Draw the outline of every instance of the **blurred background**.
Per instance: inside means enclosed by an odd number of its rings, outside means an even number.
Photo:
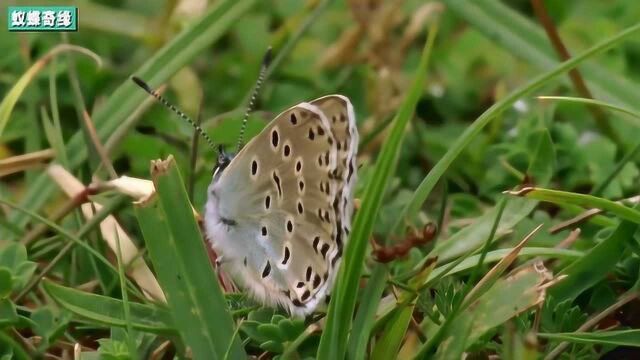
[[[405,145],[398,174],[400,186],[412,189],[466,126],[498,99],[555,64],[559,59],[539,25],[529,1],[483,1],[473,4],[463,1],[389,1],[373,0],[323,1],[259,1],[230,23],[228,29],[162,84],[146,79],[155,87],[166,84],[165,96],[193,118],[198,117],[217,143],[234,144],[248,95],[257,76],[263,54],[271,44],[278,59],[267,80],[249,124],[249,138],[278,112],[299,102],[331,93],[343,93],[353,101],[364,143],[360,151],[364,162],[375,154],[385,133],[379,130],[396,112],[416,67],[429,19],[444,6],[428,79],[416,110],[415,128]],[[49,87],[52,75],[57,85],[57,107],[64,140],[82,128],[76,104],[82,101],[90,115],[104,107],[112,93],[183,29],[216,1],[102,1],[46,2],[42,4],[73,4],[79,6],[79,31],[73,34],[0,32],[0,93],[6,93],[27,69],[56,45],[67,42],[93,51],[103,61],[100,69],[90,58],[74,54],[71,62],[66,54],[45,70],[38,73],[19,100],[2,135],[0,153],[5,157],[49,148],[41,111],[50,112]],[[560,104],[555,111],[551,130],[558,149],[558,187],[569,190],[587,189],[615,163],[616,141],[630,142],[636,135],[628,123],[614,116],[609,122],[616,135],[602,134],[589,111],[582,104]],[[518,167],[518,150],[514,148],[521,127],[526,127],[547,108],[531,97],[526,97],[474,141],[447,175],[456,192],[486,196],[515,182],[499,159],[507,157],[511,165]],[[153,103],[111,143],[109,154],[117,173],[147,178],[149,160],[173,154],[187,171],[192,128],[163,107]],[[548,12],[570,52],[575,54],[630,25],[640,17],[640,10],[635,1],[593,1],[571,2],[545,1]],[[583,75],[595,97],[634,105],[635,84],[640,76],[640,40],[631,40],[605,53],[583,69]],[[214,154],[201,142],[196,170],[195,203],[202,205]],[[37,170],[32,170],[2,179],[3,193],[19,194]],[[607,196],[621,197],[638,172],[633,165],[608,190]],[[547,95],[567,94],[573,90],[566,76],[539,93]],[[85,178],[96,169],[91,156],[84,169]],[[30,2],[4,0],[5,4],[26,4]],[[73,64],[74,81],[69,78],[69,64]],[[587,156],[586,149],[598,148]]]
[[[425,82],[373,234],[386,237],[399,212],[432,167],[483,112],[518,88],[561,63],[562,57],[549,39],[532,4],[544,4],[547,29],[554,28],[569,54],[577,54],[639,22],[640,8],[636,0],[603,1],[395,0],[244,0],[232,1],[182,0],[24,1],[0,0],[0,126],[0,196],[49,217],[68,200],[44,173],[46,163],[59,162],[85,184],[125,175],[149,180],[149,161],[173,155],[187,182],[195,209],[202,210],[216,154],[201,138],[194,154],[194,128],[158,103],[130,81],[132,74],[142,78],[193,119],[198,119],[214,141],[232,150],[236,144],[242,119],[266,49],[272,45],[274,58],[248,124],[248,140],[278,113],[295,104],[335,92],[348,96],[354,105],[360,134],[358,198],[371,175],[372,166],[386,138],[389,124],[400,107],[414,77],[429,27],[437,18],[439,27]],[[587,96],[632,110],[640,105],[640,37],[634,36],[579,66],[582,88],[566,74],[546,83],[539,90],[518,100],[482,130],[449,168],[425,204],[418,223],[438,222],[443,240],[492,210],[502,192],[524,182],[538,183],[529,167],[533,159],[543,159],[544,186],[567,191],[596,194],[613,201],[638,194],[639,156],[631,157],[618,172],[616,167],[624,156],[638,147],[638,119],[578,103],[537,99],[539,95]],[[79,31],[70,33],[18,33],[6,31],[6,5],[78,5]],[[548,204],[534,205],[513,223],[505,242],[515,244],[536,225],[545,221],[545,229],[576,214]],[[22,237],[35,223],[3,205],[0,209],[0,240]],[[62,260],[53,271],[70,286],[85,284],[96,276],[80,270],[87,254]],[[583,313],[599,310],[614,302],[620,289],[599,282],[580,303]],[[63,245],[47,232],[37,241],[28,244],[29,258],[45,267]],[[588,250],[610,233],[612,222],[585,223],[581,239],[575,243],[575,249]],[[139,247],[144,245],[131,207],[118,210],[118,219]],[[636,282],[638,259],[618,264],[619,285],[626,289]],[[557,319],[542,320],[547,331],[573,331],[587,316],[575,309],[572,327],[562,327]],[[545,233],[532,240],[531,246],[553,247],[567,235]],[[401,273],[417,265],[424,254],[414,250],[406,262],[394,264],[392,273]],[[626,325],[640,325],[636,314],[621,320]],[[77,219],[65,219],[63,226],[78,227]],[[467,250],[452,250],[449,259],[459,256]],[[28,157],[17,164],[8,160],[23,155]],[[105,295],[118,297],[117,285]]]

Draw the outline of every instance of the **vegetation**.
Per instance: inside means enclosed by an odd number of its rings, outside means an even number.
[[[130,359],[237,359],[241,358],[460,359],[465,353],[475,358],[538,359],[640,358],[639,278],[640,260],[640,153],[638,93],[640,50],[640,10],[635,1],[450,0],[432,1],[320,0],[80,1],[78,33],[0,33],[0,335],[1,358]],[[138,75],[197,121],[216,143],[233,150],[265,50],[271,45],[274,56],[247,128],[247,139],[256,134],[276,114],[293,104],[336,92],[348,96],[354,104],[360,134],[356,216],[329,306],[304,319],[256,304],[211,265],[215,256],[202,239],[199,223],[216,155],[188,124],[162,106],[129,79]]]

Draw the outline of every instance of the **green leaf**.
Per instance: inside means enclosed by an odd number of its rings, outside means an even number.
[[[437,22],[434,22],[430,29],[412,85],[398,113],[392,122],[390,131],[376,162],[373,175],[367,186],[361,207],[357,213],[353,228],[338,275],[338,279],[331,300],[327,317],[326,327],[322,334],[318,350],[317,357],[323,359],[335,359],[342,358],[346,355],[348,334],[351,327],[353,311],[355,306],[359,281],[369,237],[376,221],[378,211],[382,203],[384,192],[394,172],[405,132],[405,127],[413,115],[416,104],[423,90],[431,52],[437,31]]]
[[[5,299],[11,294],[13,286],[12,273],[8,268],[4,267],[0,267],[0,299]]]
[[[273,324],[262,324],[257,327],[258,332],[267,339],[272,340],[278,342],[283,342],[285,339],[285,337],[278,326]]]
[[[8,292],[16,292],[21,290],[29,280],[37,268],[37,263],[27,260],[27,255],[26,248],[21,243],[11,242],[0,251],[0,269],[4,268],[9,271],[11,278],[7,280],[6,275],[0,275],[0,293],[4,293],[7,290],[2,286],[8,284],[12,285]],[[7,295],[0,294],[1,297],[6,297]]]
[[[34,325],[33,329],[36,334],[42,337],[42,344],[45,348],[61,335],[65,331],[71,316],[71,314],[65,310],[60,311],[49,306],[37,308],[32,314],[30,318]]]
[[[0,299],[0,328],[2,328],[16,324],[19,320],[16,310],[16,308],[12,301],[8,299]]]
[[[597,332],[583,332],[561,333],[539,333],[538,336],[543,338],[561,341],[583,344],[608,345],[640,347],[640,329],[632,329],[630,330],[620,330]]]
[[[126,326],[123,303],[121,300],[105,296],[84,292],[71,288],[58,285],[50,281],[44,281],[43,284],[47,294],[57,302],[61,306],[67,310],[79,316],[87,321],[101,325],[124,327]],[[132,327],[135,329],[159,334],[168,333],[175,333],[173,326],[173,321],[168,311],[155,305],[148,305],[130,302],[130,306]]]
[[[282,353],[284,350],[284,345],[277,341],[269,340],[259,345],[261,348],[267,351],[274,353]]]
[[[124,341],[119,341],[111,339],[105,338],[107,339],[99,339],[98,342],[100,345],[99,349],[100,358],[104,360],[128,360],[132,358],[127,345]]]
[[[451,346],[445,351],[440,351],[440,358],[447,359],[459,358],[460,354],[490,330],[502,324],[517,315],[530,308],[539,304],[544,298],[544,285],[548,280],[549,273],[540,272],[533,265],[519,270],[505,278],[498,279],[493,286],[463,311],[454,319],[443,340],[443,344],[451,342],[456,346]]]
[[[9,243],[0,250],[0,266],[3,266],[13,270],[16,270],[23,262],[27,261],[27,253],[26,249],[23,244],[17,243]]]
[[[167,161],[155,161],[152,166],[152,175],[156,191],[155,196],[146,203],[136,207],[136,213],[150,257],[157,272],[159,282],[165,293],[175,326],[184,341],[191,349],[195,358],[224,358],[229,348],[229,358],[245,358],[244,352],[239,340],[235,336],[234,323],[208,257],[205,245],[194,217],[192,208],[175,162],[171,156]]]

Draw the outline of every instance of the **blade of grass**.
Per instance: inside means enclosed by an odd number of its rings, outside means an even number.
[[[131,306],[128,299],[128,294],[126,286],[126,277],[124,271],[124,266],[122,258],[122,253],[120,243],[120,238],[116,229],[116,256],[118,268],[118,274],[123,307],[123,312],[125,324],[127,344],[129,353],[133,360],[137,360],[137,352],[134,339],[134,335],[131,316]]]
[[[118,271],[104,256],[81,240],[80,236],[82,236],[98,225],[100,221],[110,214],[110,208],[106,206],[85,224],[78,232],[79,236],[72,234],[62,227],[39,215],[16,205],[3,199],[0,199],[0,203],[8,206],[16,210],[23,212],[29,216],[42,223],[45,224],[59,234],[86,250],[115,273]],[[26,289],[36,286],[42,275],[41,273],[40,276],[36,277],[30,284],[26,286],[22,293],[17,297],[23,297],[26,293]],[[137,289],[129,281],[128,284],[132,289]],[[113,206],[117,206],[117,202],[121,200],[114,200]]]
[[[101,61],[98,55],[85,48],[77,46],[63,44],[55,47],[32,65],[11,88],[6,94],[0,104],[0,136],[2,136],[3,131],[10,118],[13,109],[19,98],[34,77],[55,57],[61,53],[72,51],[81,53],[94,59],[99,66],[101,66]]]
[[[602,311],[591,317],[576,330],[576,332],[581,332],[589,330],[595,327],[605,319],[615,314],[619,309],[633,301],[637,300],[639,294],[637,289],[633,289],[620,296],[616,302],[612,304]],[[558,357],[569,346],[569,342],[562,342],[545,356],[544,360],[552,360]]]
[[[568,49],[563,42],[553,21],[549,15],[547,10],[542,0],[531,0],[532,7],[539,21],[543,27],[551,44],[562,61],[568,60],[571,56]],[[620,148],[624,148],[624,143],[622,143],[618,134],[606,117],[601,108],[596,106],[589,106],[588,109],[591,113],[595,121],[595,124],[599,131],[610,139]],[[574,88],[577,93],[586,98],[593,98],[593,95],[587,86],[581,73],[577,67],[569,71],[568,75]]]
[[[504,278],[498,279],[490,289],[458,314],[452,321],[449,329],[441,344],[451,343],[453,345],[444,350],[439,346],[437,359],[460,359],[461,354],[470,346],[490,330],[502,324],[525,311],[544,302],[546,289],[556,281],[546,269],[540,265],[529,265]],[[421,355],[427,354],[423,351]]]
[[[606,345],[625,346],[640,347],[640,329],[630,329],[628,330],[618,330],[598,332],[584,332],[562,333],[539,333],[538,336],[547,339],[565,341],[575,343],[583,344]]]
[[[477,264],[474,268],[467,282],[467,287],[465,293],[469,293],[473,286],[477,278],[480,274],[481,269],[483,265],[490,246],[494,238],[504,210],[507,203],[507,198],[502,198],[499,203],[497,207],[497,211],[493,225],[489,234],[481,251],[479,259]]]
[[[540,88],[570,69],[575,67],[585,60],[611,47],[634,34],[640,30],[640,23],[606,39],[571,59],[560,64],[556,67],[515,90],[492,106],[475,120],[454,143],[445,154],[436,164],[415,191],[412,199],[402,211],[394,227],[396,231],[406,218],[413,218],[418,212],[434,187],[445,172],[462,151],[480,132],[494,118],[516,102],[520,98]],[[448,4],[455,1],[444,1]]]
[[[62,134],[62,130],[58,105],[57,92],[57,88],[55,78],[57,63],[56,58],[53,58],[51,63],[49,76],[50,100],[51,111],[53,122],[53,127],[49,141],[52,148],[56,150],[56,155],[63,166],[68,167],[69,164],[66,152],[64,150],[64,140]],[[51,123],[46,115],[48,113],[42,108],[43,120],[50,125]]]
[[[533,247],[524,247],[517,256],[522,257],[542,257],[575,260],[580,259],[585,253],[576,250]],[[457,274],[473,268],[477,265],[481,254],[477,254],[469,257],[458,264],[451,269],[447,269],[448,265],[444,265],[434,269],[425,283],[425,286],[429,285],[436,279],[440,279],[442,275],[446,273],[446,276]],[[504,257],[514,249],[512,248],[507,248],[488,252],[484,261],[485,264],[498,261]]]
[[[559,302],[569,299],[573,299],[585,290],[590,288],[605,278],[610,270],[614,268],[625,252],[626,242],[633,241],[633,236],[638,228],[638,224],[623,219],[610,236],[594,247],[584,256],[578,259],[565,268],[562,273],[568,277],[550,290],[550,294]],[[634,210],[640,209],[640,202],[634,206]]]
[[[101,325],[122,327],[126,327],[127,323],[124,314],[124,306],[123,301],[109,297],[85,292],[56,284],[48,280],[44,280],[43,285],[45,290],[60,306],[85,319],[89,322]],[[149,305],[137,303],[130,303],[130,325],[135,329],[156,334],[175,334],[171,314],[165,309],[155,305]]]
[[[497,205],[480,217],[472,224],[457,232],[448,239],[437,243],[432,254],[438,256],[441,261],[446,261],[470,252],[478,248],[487,238],[499,210]],[[532,136],[536,145],[531,157],[526,173],[533,178],[536,183],[546,185],[551,179],[555,168],[556,156],[550,134],[546,129],[540,129]],[[512,199],[506,206],[497,230],[495,237],[503,236],[510,231],[533,211],[538,203],[521,199]]]
[[[448,10],[467,21],[476,29],[492,40],[498,45],[504,47],[508,52],[544,70],[559,66],[559,62],[544,33],[543,29],[530,19],[498,0],[443,0]],[[588,63],[581,65],[582,72],[592,92],[599,98],[607,99],[630,108],[636,107],[637,101],[637,85],[625,78],[597,64]]]
[[[640,211],[628,207],[622,204],[606,199],[590,195],[533,187],[527,187],[516,191],[506,191],[505,193],[510,195],[521,196],[532,199],[564,205],[567,204],[577,205],[586,208],[598,208],[609,212],[621,218],[635,223],[640,225]]]
[[[173,158],[171,157],[165,161],[157,161],[152,163],[152,177],[157,191],[154,197],[146,203],[136,207],[136,213],[150,256],[167,299],[176,327],[180,333],[185,344],[190,345],[194,358],[210,358],[223,359],[229,347],[230,358],[246,358],[240,342],[234,335],[234,323],[219,285],[208,258],[204,243],[194,217],[183,182]]]
[[[318,350],[317,357],[324,359],[343,359],[347,350],[347,338],[351,328],[352,318],[357,296],[358,284],[365,256],[368,241],[389,180],[393,175],[405,131],[406,126],[414,112],[416,104],[423,90],[430,57],[438,27],[437,19],[430,25],[427,38],[418,67],[415,74],[413,83],[394,121],[388,137],[382,148],[376,163],[372,178],[367,186],[361,207],[357,214],[350,239],[346,247],[345,255],[339,271],[338,278],[328,311],[326,327],[322,334]]]
[[[257,0],[225,0],[217,2],[196,22],[173,39],[134,73],[154,85],[164,82],[202,51],[223,36],[230,27],[254,4]],[[93,116],[99,140],[103,142],[121,126],[132,126],[132,122],[124,124],[134,109],[138,108],[143,101],[148,99],[148,95],[142,91],[127,78],[120,87],[115,90],[104,105]],[[32,184],[20,203],[25,208],[31,210],[37,210],[45,203],[53,192],[54,188],[47,176],[43,174],[37,177]],[[81,132],[76,132],[67,143],[67,152],[69,156],[70,170],[74,170],[87,159],[87,149],[83,141]],[[21,213],[13,212],[9,217],[11,222],[22,227],[27,223],[28,217]]]
[[[375,360],[394,359],[396,358],[401,345],[413,316],[415,305],[419,294],[418,289],[433,270],[436,264],[435,258],[430,258],[430,262],[426,263],[421,272],[409,281],[408,289],[400,291],[398,302],[395,312],[386,324],[382,335],[376,343],[371,355],[371,358]]]
[[[353,325],[352,333],[349,339],[349,343],[348,354],[350,359],[362,359],[366,358],[366,352],[371,332],[375,323],[377,307],[384,290],[387,283],[388,270],[384,264],[377,264],[374,268],[368,280],[362,296],[362,300],[359,305]]]
[[[539,99],[544,100],[550,100],[563,101],[595,105],[619,112],[630,116],[638,121],[638,125],[640,125],[640,113],[635,111],[601,101],[591,99],[570,97],[550,96],[540,96]],[[634,145],[630,149],[611,172],[601,183],[597,184],[591,192],[592,195],[596,196],[600,196],[611,182],[622,170],[626,164],[637,156],[640,151],[640,140]]]
[[[628,115],[639,121],[633,124],[640,126],[640,113],[634,110],[613,104],[593,99],[581,98],[577,97],[555,96],[538,96],[537,98],[541,100],[551,100],[587,104],[591,105],[595,105],[612,110]]]

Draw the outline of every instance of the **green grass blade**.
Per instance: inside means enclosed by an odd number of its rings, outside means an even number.
[[[552,100],[568,102],[588,104],[589,105],[595,105],[612,110],[628,115],[634,118],[639,121],[638,125],[640,125],[640,113],[636,111],[623,107],[612,104],[605,102],[593,99],[575,97],[557,96],[539,96],[538,99],[543,100]]]
[[[477,249],[489,236],[500,207],[496,206],[480,217],[471,225],[459,231],[446,240],[439,242],[434,249],[433,254],[438,256],[441,261],[447,261]],[[551,179],[555,168],[556,156],[550,134],[546,129],[540,129],[533,136],[537,145],[530,160],[527,172],[538,184],[547,184]],[[521,199],[513,199],[507,203],[495,236],[500,237],[510,231],[533,211],[538,203]]]
[[[396,307],[394,312],[386,324],[382,336],[378,339],[372,352],[372,359],[377,360],[396,359],[402,343],[406,336],[406,333],[413,315],[419,293],[418,289],[433,270],[436,264],[434,258],[430,258],[432,262],[424,267],[416,276],[409,281],[407,289],[401,291],[398,297],[399,306]]]
[[[353,325],[352,334],[349,339],[348,357],[351,359],[364,359],[366,355],[367,346],[369,342],[370,335],[376,320],[376,313],[380,299],[387,284],[388,270],[384,264],[377,264],[374,268],[368,280],[362,296],[362,300],[358,307],[358,310]]]
[[[587,104],[599,106],[631,116],[638,121],[638,126],[640,123],[640,113],[626,108],[604,102],[592,99],[572,97],[552,96],[540,96],[539,99],[544,100],[552,100]],[[635,145],[631,147],[620,161],[607,177],[601,182],[594,187],[591,193],[592,195],[597,196],[601,195],[614,178],[622,171],[626,164],[635,158],[640,152],[640,140]]]
[[[215,3],[201,19],[177,36],[168,44],[161,49],[138,70],[135,74],[155,86],[166,81],[174,74],[192,60],[202,51],[210,46],[224,35],[231,26],[254,4],[257,0],[223,0]],[[103,143],[111,135],[148,96],[145,92],[140,89],[127,78],[113,93],[106,102],[92,117],[94,121],[99,139]],[[41,174],[34,181],[20,203],[24,207],[31,210],[37,210],[46,202],[55,189],[54,185],[46,174]],[[69,140],[66,145],[72,171],[80,165],[87,159],[87,149],[81,132],[77,132]],[[14,211],[9,218],[11,222],[21,227],[27,223],[28,217]]]
[[[558,56],[552,48],[543,29],[533,21],[498,0],[443,0],[448,10],[467,21],[476,29],[512,54],[544,70],[550,69],[559,65]],[[637,104],[637,84],[596,64],[588,63],[581,66],[581,72],[588,84],[590,89],[597,97],[606,99],[629,108],[634,108]]]
[[[584,256],[574,262],[561,272],[568,277],[562,281],[551,289],[549,293],[559,302],[576,297],[584,291],[590,288],[606,277],[608,272],[614,268],[624,255],[624,251],[628,242],[633,241],[633,237],[638,228],[638,224],[628,221],[623,220],[609,237],[594,247]],[[635,205],[634,210],[640,209],[640,203]]]
[[[24,91],[37,74],[55,57],[61,53],[72,51],[79,52],[92,58],[100,65],[101,63],[98,55],[82,47],[70,45],[58,45],[33,64],[20,78],[11,88],[6,94],[0,103],[0,138],[8,122],[13,109],[19,98]]]
[[[124,328],[126,324],[124,313],[124,305],[122,301],[109,297],[85,292],[59,285],[47,280],[42,282],[45,290],[59,305],[84,319],[89,322],[109,326],[115,326]],[[176,332],[173,326],[173,321],[170,314],[167,310],[154,305],[147,305],[133,302],[129,304],[131,324],[134,329],[157,334],[171,334]]]
[[[361,207],[357,214],[349,242],[348,242],[329,309],[326,326],[320,341],[317,357],[323,359],[343,359],[347,349],[347,340],[352,321],[352,316],[356,301],[358,285],[369,237],[376,219],[388,183],[393,175],[405,131],[405,127],[413,115],[416,104],[423,90],[430,56],[437,31],[437,21],[430,27],[428,36],[413,83],[396,117],[392,123],[392,128],[376,162],[372,178],[367,186]]]
[[[411,201],[402,211],[393,229],[398,229],[406,217],[412,218],[416,215],[436,184],[451,164],[479,133],[488,124],[499,114],[515,103],[518,99],[540,88],[552,80],[591,57],[611,47],[634,34],[640,30],[640,23],[606,39],[569,60],[565,61],[549,71],[539,76],[528,83],[515,90],[492,106],[475,120],[451,146],[444,156],[439,160],[417,188]]]
[[[583,252],[567,249],[560,249],[537,247],[527,247],[522,249],[517,257],[534,257],[538,256],[543,257],[563,259],[576,260],[584,256]],[[481,254],[476,254],[465,259],[448,271],[445,276],[449,276],[472,269],[478,264]],[[487,253],[483,263],[486,264],[498,261],[506,256],[514,248],[506,248],[492,251]],[[436,268],[430,275],[423,287],[431,284],[433,280],[439,279],[448,269],[448,264]]]
[[[598,332],[585,332],[563,333],[539,333],[538,336],[544,338],[553,340],[564,341],[581,344],[606,345],[625,346],[640,347],[640,329],[631,329],[629,330],[618,330]]]
[[[135,345],[133,328],[131,314],[131,305],[128,299],[128,294],[126,286],[126,278],[124,266],[122,262],[122,253],[120,243],[120,239],[116,230],[116,256],[118,268],[118,274],[123,306],[123,313],[125,322],[126,336],[129,353],[133,360],[137,360],[137,353]]]
[[[371,360],[375,360],[396,359],[399,348],[406,334],[405,334],[410,321],[412,317],[415,306],[416,305],[412,304],[397,309],[385,327],[383,336],[376,342],[376,346],[372,352]]]
[[[244,352],[239,339],[234,338],[234,324],[222,292],[212,268],[183,183],[173,158],[154,163],[152,173],[157,194],[147,203],[136,207],[136,212],[148,251],[169,304],[176,327],[180,333],[185,344],[190,346],[195,358],[222,359],[229,348],[230,359],[245,358]]]
[[[556,204],[563,205],[569,204],[576,205],[589,209],[594,208],[601,209],[617,216],[621,218],[635,223],[640,225],[640,211],[634,209],[610,200],[590,195],[563,191],[532,187],[528,187],[521,190],[515,191],[508,191],[507,194],[522,196],[527,198],[549,202]]]

